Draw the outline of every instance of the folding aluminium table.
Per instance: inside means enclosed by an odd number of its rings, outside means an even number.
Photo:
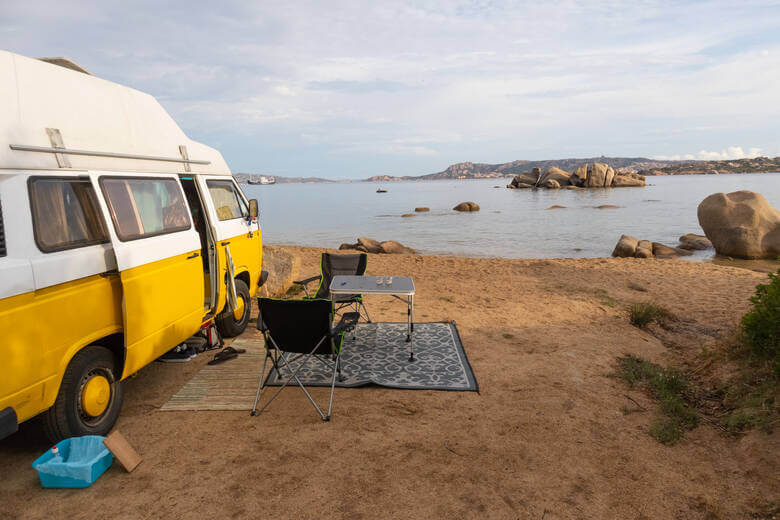
[[[407,336],[406,340],[409,344],[410,354],[409,361],[414,361],[414,349],[413,345],[414,325],[413,321],[414,317],[413,305],[415,288],[412,278],[405,276],[372,276],[338,275],[333,277],[332,281],[329,287],[331,294],[363,294],[389,295],[406,303],[408,307],[407,312]]]

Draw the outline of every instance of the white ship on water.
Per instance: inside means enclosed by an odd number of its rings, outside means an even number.
[[[275,178],[272,176],[261,176],[260,175],[259,180],[256,181],[251,179],[247,181],[248,184],[255,185],[268,185],[275,184],[276,182]]]

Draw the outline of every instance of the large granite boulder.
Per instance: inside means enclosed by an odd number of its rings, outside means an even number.
[[[359,237],[358,240],[356,249],[366,252],[371,253],[382,253],[382,248],[380,242],[374,239],[366,237]]]
[[[780,211],[772,207],[761,194],[749,191],[738,191],[727,194],[717,193],[709,196],[702,201],[698,208],[698,218],[700,225],[718,253],[734,257],[747,258],[775,258],[780,256]]]
[[[604,185],[607,173],[608,165],[601,163],[594,163],[588,167],[588,175],[585,187],[603,187]]]
[[[584,186],[587,180],[588,170],[588,164],[582,164],[573,171],[569,178],[569,183],[574,186]]]
[[[560,189],[561,186],[557,180],[553,179],[547,179],[544,183],[544,187],[550,189]]]
[[[269,277],[259,291],[259,296],[266,297],[281,297],[292,285],[292,281],[297,278],[300,265],[300,258],[285,250],[277,246],[263,245],[263,269],[269,272]]]
[[[452,210],[463,212],[470,212],[479,211],[480,209],[479,205],[474,202],[462,202],[455,206]]]
[[[687,250],[705,250],[713,247],[712,242],[704,236],[695,234],[686,234],[679,238],[680,243],[679,248]]]
[[[560,186],[568,185],[569,183],[570,174],[561,169],[554,166],[547,169],[541,176],[538,183],[539,185],[546,186],[546,184],[549,180],[553,180],[557,182]]]
[[[639,241],[634,237],[627,235],[622,235],[615,247],[612,253],[612,257],[634,257],[636,253],[636,249]]]
[[[644,176],[639,174],[633,173],[627,173],[619,172],[613,178],[611,186],[616,187],[640,187],[645,186],[646,182]]]

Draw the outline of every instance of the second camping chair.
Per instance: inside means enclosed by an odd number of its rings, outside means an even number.
[[[363,314],[367,323],[371,322],[361,294],[339,295],[330,295],[330,285],[334,276],[341,275],[364,275],[367,267],[367,257],[366,253],[358,254],[340,254],[322,253],[321,260],[321,274],[306,279],[292,282],[295,284],[302,285],[307,297],[331,299],[334,303],[337,312],[346,307],[350,307],[356,312]],[[308,289],[308,284],[319,280],[319,285],[315,294],[311,296]]]
[[[266,355],[251,415],[259,415],[279,394],[293,380],[297,383],[324,421],[330,420],[337,374],[341,374],[341,357],[344,333],[354,327],[359,318],[359,313],[344,313],[341,320],[336,327],[332,327],[333,317],[333,303],[326,299],[280,300],[264,298],[258,298],[259,308],[257,327],[263,334],[265,339]],[[333,373],[331,383],[330,399],[326,415],[312,397],[298,376],[300,371],[313,358],[318,362],[332,365]],[[257,406],[262,392],[275,370],[280,380],[286,377],[281,386],[267,402],[258,410]],[[269,374],[265,376],[265,370],[269,359],[272,365]]]

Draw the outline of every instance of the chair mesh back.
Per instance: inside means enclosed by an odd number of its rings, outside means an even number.
[[[330,298],[329,286],[334,276],[341,275],[364,275],[367,264],[367,256],[365,253],[359,254],[338,254],[322,253],[321,266],[322,281],[315,298]],[[338,300],[345,299],[341,296]]]
[[[329,334],[332,321],[332,301],[320,299],[304,300],[279,300],[263,298],[259,298],[258,328],[263,323],[279,349],[286,352],[303,353],[310,353],[321,339]],[[324,340],[314,354],[330,354],[332,349],[330,340]]]

